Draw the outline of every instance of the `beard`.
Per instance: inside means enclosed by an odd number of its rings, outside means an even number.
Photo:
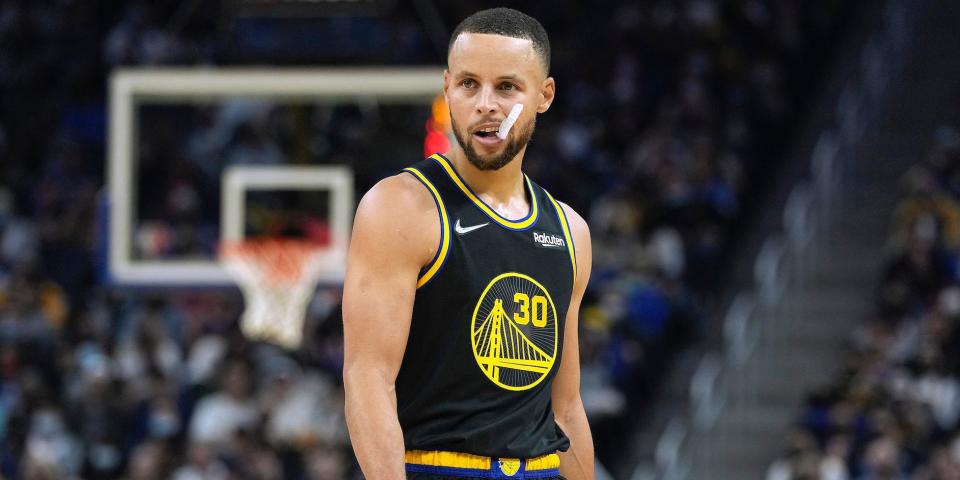
[[[507,143],[502,152],[498,154],[491,154],[484,157],[475,150],[471,142],[472,135],[468,131],[463,137],[456,122],[451,115],[451,130],[469,162],[476,168],[483,171],[493,171],[498,170],[511,163],[518,153],[528,145],[535,129],[535,115],[522,129],[518,123],[510,130],[513,135],[508,135]]]

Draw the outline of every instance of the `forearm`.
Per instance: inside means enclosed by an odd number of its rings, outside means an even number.
[[[345,376],[346,399],[345,404],[345,413],[352,445],[366,480],[401,480],[406,478],[404,466],[404,443],[402,431],[397,417],[396,396],[393,386],[378,375],[366,372]]]
[[[582,403],[578,399],[574,404],[567,408],[564,413],[556,418],[557,423],[570,439],[570,448],[565,452],[559,452],[561,461],[560,467],[561,475],[570,480],[594,480],[594,450],[591,432]]]

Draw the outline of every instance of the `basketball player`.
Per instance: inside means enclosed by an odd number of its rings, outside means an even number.
[[[437,154],[372,187],[358,206],[348,260],[344,294],[346,415],[353,446],[367,479],[555,478],[592,479],[594,464],[592,439],[579,393],[578,310],[590,274],[591,246],[586,221],[522,173],[523,158],[538,114],[547,112],[555,96],[555,81],[549,76],[550,50],[547,34],[537,20],[515,10],[500,8],[478,12],[463,21],[452,35],[442,84],[458,145],[446,156]],[[502,140],[497,131],[514,108],[521,112],[514,126]]]

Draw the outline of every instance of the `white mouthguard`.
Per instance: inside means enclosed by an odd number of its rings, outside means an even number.
[[[501,124],[497,133],[497,135],[501,140],[506,139],[510,130],[519,117],[520,114],[523,109],[523,104],[517,103],[512,108],[508,116]]]

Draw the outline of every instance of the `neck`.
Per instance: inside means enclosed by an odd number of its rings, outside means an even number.
[[[522,202],[526,201],[524,181],[522,170],[522,162],[525,152],[525,146],[510,163],[497,170],[481,170],[475,167],[466,157],[462,149],[457,146],[451,150],[448,156],[456,170],[467,184],[478,196],[492,207],[508,204],[518,199]]]

